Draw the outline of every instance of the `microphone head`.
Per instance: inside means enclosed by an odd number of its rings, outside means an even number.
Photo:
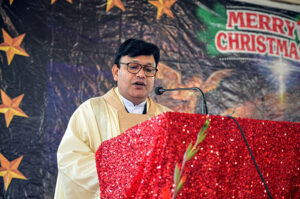
[[[165,90],[164,91],[163,87],[159,87],[161,86],[155,88],[155,93],[158,95],[162,95],[163,94]]]

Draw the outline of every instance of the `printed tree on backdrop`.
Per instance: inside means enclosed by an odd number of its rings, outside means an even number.
[[[218,3],[216,3],[213,8],[213,10],[210,9],[206,7],[202,6],[197,9],[197,15],[202,22],[206,25],[206,30],[198,32],[198,37],[202,42],[206,43],[206,50],[209,55],[214,56],[219,55],[220,53],[215,47],[215,36],[217,32],[222,30],[226,30],[226,25],[227,17],[226,10],[224,6]]]

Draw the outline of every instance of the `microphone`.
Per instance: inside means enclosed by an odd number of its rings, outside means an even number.
[[[202,114],[208,114],[208,111],[205,98],[203,91],[199,88],[198,87],[186,88],[182,88],[168,89],[164,89],[164,88],[159,86],[155,88],[155,92],[157,95],[161,95],[165,92],[168,91],[172,91],[189,90],[196,90],[200,92],[202,96]]]
[[[155,88],[155,92],[157,95],[161,95],[167,90],[163,89],[163,87],[157,87]]]

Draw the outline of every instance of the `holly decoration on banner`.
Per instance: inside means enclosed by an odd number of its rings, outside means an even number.
[[[206,25],[206,29],[199,32],[198,34],[198,38],[203,42],[206,44],[206,50],[209,55],[215,56],[220,54],[216,48],[215,45],[215,35],[218,31],[222,30],[226,30],[226,24],[227,16],[225,7],[221,4],[220,3],[216,3],[215,5],[214,3],[213,13],[211,10],[204,6],[200,6],[197,10],[197,15],[200,20]]]

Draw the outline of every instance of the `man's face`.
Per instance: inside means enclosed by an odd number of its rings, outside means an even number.
[[[114,79],[114,80],[118,82],[118,89],[121,95],[136,105],[144,101],[152,90],[154,85],[154,81],[155,77],[147,77],[142,68],[137,74],[133,74],[129,72],[128,72],[126,64],[121,64],[122,63],[133,63],[131,62],[138,63],[144,65],[155,67],[155,60],[153,56],[153,55],[148,56],[146,55],[140,55],[142,56],[133,57],[125,56],[121,57],[120,61],[120,70],[115,63],[114,67],[113,65],[112,71]]]

